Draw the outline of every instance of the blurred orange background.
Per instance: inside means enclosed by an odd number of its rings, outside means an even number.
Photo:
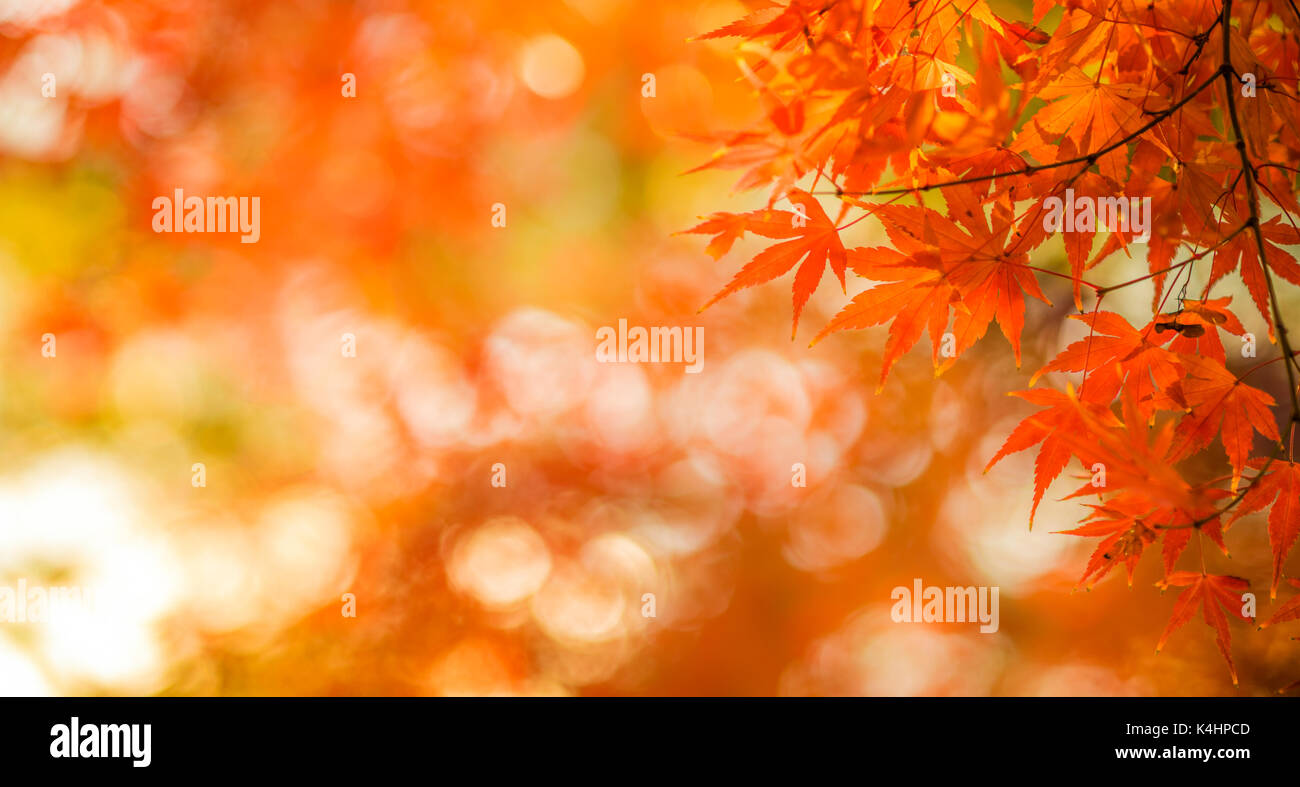
[[[1029,531],[1033,452],[982,469],[1029,405],[1005,396],[1074,337],[1067,290],[1049,292],[1057,308],[1030,312],[1022,370],[993,335],[937,380],[923,349],[908,356],[876,395],[883,329],[806,343],[845,300],[826,287],[809,304],[802,336],[791,343],[786,286],[751,289],[698,314],[752,244],[715,264],[695,236],[674,236],[708,212],[757,208],[763,195],[732,192],[734,172],[684,174],[714,152],[694,138],[751,122],[758,109],[737,71],[730,41],[688,41],[745,13],[739,2],[540,0],[536,2],[19,2],[0,3],[0,585],[84,586],[113,601],[45,623],[0,623],[0,694],[1146,695],[1267,694],[1296,679],[1294,630],[1233,628],[1242,687],[1235,693],[1208,629],[1190,625],[1153,653],[1174,598],[1155,592],[1159,560],[1144,561],[1130,590],[1118,572],[1089,593],[1073,591],[1091,545],[1062,534],[1082,513],[1058,482]],[[999,586],[1001,629],[892,623],[890,590],[921,577],[927,585]],[[704,369],[595,362],[595,331],[619,323],[704,327]],[[262,237],[152,232],[152,200],[179,187],[188,194],[259,196]],[[1267,537],[1254,516],[1232,530],[1233,573],[1268,575]],[[1149,310],[1149,289],[1115,293],[1116,307]],[[866,222],[845,233],[855,246],[880,242]],[[791,485],[794,464],[806,466],[807,487]],[[355,358],[339,351],[344,334],[355,336]],[[54,358],[41,353],[45,334],[58,340]]]

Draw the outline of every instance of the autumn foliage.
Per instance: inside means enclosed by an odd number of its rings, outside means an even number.
[[[1084,515],[1070,534],[1098,541],[1079,582],[1089,587],[1122,565],[1129,577],[1144,554],[1154,551],[1177,598],[1159,646],[1198,613],[1211,628],[1235,683],[1230,618],[1250,620],[1244,594],[1266,585],[1270,601],[1300,585],[1285,576],[1288,556],[1300,534],[1300,467],[1294,454],[1298,364],[1278,300],[1278,288],[1300,284],[1300,267],[1289,248],[1300,245],[1296,177],[1300,163],[1300,19],[1292,2],[1076,0],[1060,5],[1036,0],[1024,19],[1006,19],[984,0],[794,0],[787,5],[755,0],[748,15],[704,36],[737,38],[736,60],[763,112],[756,126],[717,134],[717,154],[701,168],[737,170],[740,190],[762,190],[768,207],[744,213],[715,212],[688,232],[712,236],[706,251],[720,259],[747,233],[771,240],[706,304],[793,273],[793,331],[827,270],[848,301],[827,324],[815,327],[814,344],[838,332],[883,327],[888,331],[878,382],[928,331],[936,373],[949,369],[997,324],[1019,365],[1027,312],[1069,298],[1087,333],[1011,392],[1038,409],[1012,431],[989,465],[1016,451],[1036,449],[1034,507],[1074,461],[1082,467]],[[1036,265],[1034,252],[1056,236],[1046,219],[1055,200],[1150,199],[1149,239],[1130,226],[1104,227],[1090,219],[1063,233],[1065,265]],[[1241,516],[1266,510],[1272,575],[1247,579],[1231,576],[1227,539]],[[1137,325],[1105,306],[1107,295],[1139,283],[1155,286],[1149,321]],[[880,222],[888,244],[847,249],[840,234],[863,219]],[[1248,355],[1241,310],[1257,310],[1269,324],[1269,342]],[[1265,625],[1297,620],[1299,596],[1278,604]],[[1258,383],[1284,368],[1287,397],[1279,401]],[[1227,278],[1241,279],[1250,300],[1222,295]],[[1078,382],[1051,388],[1039,381],[1047,374]],[[1201,292],[1187,290],[1197,269],[1206,283]]]

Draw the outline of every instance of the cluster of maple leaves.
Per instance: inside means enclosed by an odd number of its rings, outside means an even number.
[[[1285,247],[1300,245],[1295,182],[1300,162],[1300,17],[1293,0],[1032,1],[1032,18],[1017,22],[999,17],[984,0],[752,0],[749,15],[703,37],[738,37],[737,60],[762,105],[762,120],[753,128],[719,135],[720,151],[702,167],[740,170],[739,189],[771,188],[767,210],[714,214],[687,232],[712,235],[706,251],[718,259],[748,233],[777,241],[755,255],[709,303],[793,272],[793,328],[828,267],[845,293],[850,273],[870,281],[814,338],[849,329],[889,326],[879,382],[928,329],[936,370],[948,368],[996,322],[1019,361],[1027,300],[1050,304],[1039,279],[1068,279],[1085,336],[1047,363],[1017,395],[1041,409],[1017,426],[992,461],[1037,445],[1034,507],[1074,457],[1088,470],[1104,469],[1105,485],[1086,484],[1071,496],[1097,496],[1074,535],[1099,538],[1080,583],[1094,583],[1122,563],[1130,576],[1146,549],[1159,542],[1166,587],[1183,588],[1160,644],[1201,610],[1237,683],[1227,616],[1248,619],[1243,603],[1247,580],[1199,569],[1176,570],[1194,534],[1224,549],[1224,534],[1240,516],[1270,507],[1268,530],[1273,556],[1269,598],[1276,598],[1288,554],[1300,533],[1300,467],[1293,454],[1298,366],[1276,298],[1281,280],[1300,285],[1300,266]],[[1068,272],[1032,265],[1030,254],[1048,239],[1045,201],[1068,190],[1077,198],[1150,198],[1151,223],[1145,274],[1132,271],[1135,231],[1079,231],[1063,234]],[[1221,332],[1241,338],[1246,333],[1229,297],[1213,297],[1216,286],[1235,271],[1266,321],[1277,353],[1239,370],[1230,369]],[[1102,306],[1108,293],[1146,280],[1155,284],[1151,321],[1138,327]],[[1218,440],[1231,471],[1217,479],[1190,479],[1182,461],[1209,449]],[[868,215],[882,223],[889,245],[846,249],[840,232]],[[1249,382],[1253,372],[1276,363],[1285,367],[1291,401],[1282,404]],[[1082,373],[1081,385],[1062,391],[1032,385],[1047,372]],[[1299,595],[1279,607],[1265,625],[1300,618]],[[1197,264],[1211,268],[1199,298],[1185,292]],[[839,207],[833,220],[818,197]],[[1096,297],[1085,310],[1083,290]],[[1110,268],[1113,284],[1098,280]]]

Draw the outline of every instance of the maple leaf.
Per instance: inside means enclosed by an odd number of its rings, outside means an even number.
[[[1163,569],[1166,577],[1171,574],[1179,557],[1185,550],[1194,532],[1204,533],[1226,556],[1228,551],[1223,539],[1223,528],[1214,503],[1228,496],[1227,492],[1211,487],[1201,489],[1204,505],[1192,510],[1155,505],[1143,495],[1124,491],[1104,505],[1088,504],[1094,511],[1084,521],[1088,524],[1078,529],[1058,532],[1083,536],[1115,535],[1102,543],[1091,557],[1081,583],[1094,573],[1099,581],[1118,561],[1126,562],[1130,587],[1134,568],[1142,551],[1154,538],[1157,530],[1160,534]]]
[[[1295,620],[1300,620],[1300,592],[1285,603],[1279,607],[1267,621],[1260,624],[1260,629],[1280,623]],[[1287,582],[1296,588],[1300,590],[1300,579],[1288,579]]]
[[[1105,505],[1089,505],[1094,511],[1084,519],[1083,524],[1075,529],[1056,532],[1085,537],[1104,537],[1091,555],[1079,584],[1086,583],[1091,576],[1094,581],[1088,584],[1089,589],[1122,562],[1125,566],[1130,587],[1134,570],[1145,548],[1157,540],[1158,533],[1147,521],[1153,509],[1137,496],[1127,495]]]
[[[949,322],[950,308],[959,298],[957,290],[947,282],[938,268],[938,259],[924,251],[908,258],[893,249],[854,249],[850,253],[855,271],[880,282],[854,297],[813,340],[812,344],[837,331],[865,328],[886,323],[890,324],[877,391],[881,390],[894,363],[913,346],[928,326],[933,348],[933,362],[937,365],[942,336]]]
[[[1255,459],[1247,463],[1263,474],[1252,480],[1236,509],[1229,524],[1247,514],[1259,511],[1272,504],[1268,519],[1268,530],[1273,559],[1270,598],[1276,598],[1276,592],[1286,558],[1300,533],[1300,464],[1294,462],[1274,461]]]
[[[1050,389],[1033,389],[1010,393],[1047,409],[1031,415],[1018,424],[983,470],[987,473],[996,463],[1008,455],[1043,443],[1035,460],[1035,488],[1029,523],[1031,530],[1036,511],[1048,486],[1065,469],[1071,455],[1070,447],[1061,435],[1084,428],[1084,420],[1076,400],[1068,394]],[[1121,424],[1108,409],[1096,404],[1086,404],[1096,418],[1111,427]]]
[[[798,16],[773,3],[753,11],[740,19],[697,37],[701,40],[738,36],[739,37],[754,37],[776,33],[785,33],[798,28],[801,22]]]
[[[1061,20],[1048,43],[1037,52],[1040,75],[1030,86],[1031,92],[1036,92],[1048,81],[1054,78],[1070,67],[1071,62],[1086,62],[1105,46],[1111,32],[1099,19],[1105,16],[1103,8],[1099,14],[1072,8]],[[1035,13],[1035,24],[1042,20],[1036,8]]]
[[[933,139],[942,145],[930,153],[931,160],[958,175],[980,176],[996,173],[1010,173],[1022,170],[1028,165],[1020,156],[1005,147],[1015,127],[1015,121],[1008,112],[1011,102],[1010,86],[1005,82],[994,34],[986,37],[976,73],[974,88],[949,96],[941,95],[938,104],[940,110],[932,125]],[[983,196],[991,188],[1000,193],[1015,189],[1017,177],[1003,177],[970,184]]]
[[[1076,66],[1072,66],[1067,72],[1039,91],[1036,96],[1044,100],[1059,99],[1035,115],[1034,120],[1044,131],[1057,137],[1064,136],[1074,141],[1079,150],[1092,151],[1099,150],[1133,133],[1145,120],[1143,110],[1160,109],[1150,105],[1157,97],[1141,85],[1124,83],[1118,84],[1102,83],[1098,77],[1090,77]],[[1122,184],[1127,178],[1127,153],[1122,147],[1101,157],[1097,161],[1101,174]]]
[[[1169,586],[1185,587],[1176,601],[1170,621],[1159,639],[1156,649],[1158,654],[1172,633],[1191,620],[1200,604],[1204,621],[1215,630],[1217,644],[1228,665],[1234,686],[1239,684],[1236,669],[1231,656],[1229,627],[1224,609],[1239,619],[1250,620],[1242,611],[1242,591],[1249,587],[1249,581],[1237,577],[1189,572],[1176,572],[1158,584],[1162,589]]]
[[[1182,377],[1182,364],[1177,355],[1151,340],[1151,331],[1138,331],[1121,316],[1110,311],[1069,316],[1091,327],[1090,335],[1071,344],[1031,378],[1031,385],[1044,374],[1051,372],[1083,372],[1088,373],[1080,395],[1088,394],[1089,400],[1108,403],[1116,396],[1122,383],[1127,379],[1135,389],[1142,414],[1149,419],[1154,409],[1158,393],[1164,392],[1181,406],[1175,386]]]
[[[817,148],[805,149],[803,138],[809,135],[804,132],[800,103],[795,106],[774,110],[769,120],[772,130],[780,132],[780,136],[776,136],[767,129],[715,135],[692,134],[683,136],[700,142],[721,144],[721,148],[706,162],[686,171],[692,173],[709,169],[746,170],[736,185],[737,190],[746,190],[772,184],[774,196],[787,192],[798,178],[815,167],[820,152]]]
[[[971,230],[970,241],[964,257],[953,256],[950,280],[959,291],[966,310],[958,314],[954,324],[955,351],[943,368],[955,364],[959,356],[983,336],[994,318],[1011,345],[1017,368],[1021,362],[1021,337],[1025,322],[1025,295],[1029,295],[1048,305],[1052,304],[1040,288],[1033,270],[1028,267],[1028,254],[1017,250],[1015,242],[1010,240],[1012,225],[1008,220],[997,232],[990,229],[987,218],[972,192],[950,192],[951,208],[965,218],[963,224]],[[963,202],[955,198],[959,195],[966,197]],[[989,247],[997,251],[989,254]]]
[[[1174,421],[1168,418],[1157,428],[1149,428],[1141,413],[1136,385],[1125,385],[1121,397],[1122,412],[1119,425],[1115,426],[1107,419],[1100,419],[1076,398],[1075,402],[1083,428],[1062,433],[1060,438],[1085,467],[1094,470],[1099,467],[1105,471],[1105,489],[1116,492],[1127,490],[1143,495],[1154,505],[1190,511],[1199,509],[1203,503],[1196,491],[1174,467],[1169,455],[1174,437]],[[1090,483],[1066,497],[1072,498],[1097,492]]]
[[[1028,264],[1027,249],[1018,249],[1011,237],[1011,222],[1003,222],[997,231],[991,228],[976,190],[969,188],[953,188],[946,193],[951,218],[924,206],[881,205],[877,211],[891,240],[904,253],[934,253],[949,284],[957,290],[965,310],[959,313],[954,328],[955,352],[944,368],[952,365],[960,355],[982,337],[995,318],[1011,345],[1018,365],[1020,361],[1020,339],[1024,324],[1025,294],[1050,305]]]
[[[1272,321],[1267,278],[1259,256],[1256,240],[1251,232],[1240,232],[1214,254],[1209,283],[1210,287],[1229,273],[1237,269],[1258,310],[1267,319],[1270,339],[1276,338]],[[1293,284],[1300,284],[1300,266],[1292,255],[1279,246],[1300,244],[1300,233],[1290,226],[1283,223],[1281,217],[1275,217],[1260,227],[1267,266],[1272,271]]]
[[[1190,410],[1179,422],[1170,458],[1176,461],[1201,450],[1218,434],[1232,466],[1232,491],[1236,491],[1242,472],[1251,452],[1254,434],[1258,432],[1275,442],[1281,440],[1271,409],[1275,403],[1273,397],[1242,382],[1220,362],[1208,358],[1184,355],[1181,364],[1188,375],[1181,381],[1180,388]]]
[[[786,195],[790,201],[802,209],[799,213],[787,211],[757,211],[749,215],[744,224],[746,229],[768,237],[789,239],[761,251],[734,276],[732,280],[710,299],[702,308],[707,308],[721,299],[741,289],[770,281],[787,273],[802,261],[794,279],[793,296],[794,300],[792,338],[796,333],[800,315],[805,304],[817,287],[828,263],[844,290],[848,255],[839,236],[839,231],[814,197],[803,191],[795,190]],[[710,245],[716,252],[729,250],[737,232],[737,217],[733,214],[716,214],[708,220],[687,232],[719,233]]]
[[[739,214],[720,212],[711,215],[703,222],[680,233],[716,235],[706,247],[706,252],[716,260],[725,255],[739,239],[749,232],[771,238],[789,238],[797,235],[793,213],[785,211],[762,210]]]

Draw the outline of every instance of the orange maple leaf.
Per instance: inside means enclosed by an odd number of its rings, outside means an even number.
[[[909,258],[888,248],[870,249],[858,248],[850,252],[854,269],[879,283],[854,297],[813,340],[812,345],[833,332],[890,323],[877,392],[882,388],[893,364],[915,344],[928,326],[933,349],[933,362],[937,365],[941,338],[949,322],[950,308],[959,298],[957,290],[942,275],[936,255],[923,251]]]
[[[1286,557],[1300,535],[1300,463],[1255,459],[1248,463],[1265,474],[1254,479],[1236,509],[1229,524],[1247,514],[1261,510],[1272,503],[1268,519],[1269,538],[1273,559],[1270,598],[1276,598],[1276,590],[1281,577]]]
[[[1097,77],[1090,77],[1075,65],[1037,93],[1037,97],[1046,100],[1058,99],[1037,114],[1033,120],[1048,134],[1073,140],[1080,151],[1099,150],[1126,137],[1137,129],[1145,120],[1144,110],[1157,110],[1163,107],[1154,105],[1157,96],[1140,85],[1131,83],[1105,84]],[[1101,173],[1118,184],[1127,181],[1127,152],[1121,147],[1101,157],[1097,162]]]
[[[1158,533],[1150,524],[1151,507],[1137,496],[1128,495],[1104,505],[1089,505],[1093,510],[1078,528],[1057,532],[1084,537],[1104,537],[1090,557],[1079,585],[1089,581],[1088,588],[1107,575],[1113,567],[1123,562],[1125,566],[1130,587],[1134,570],[1145,548],[1158,539]]]
[[[1209,286],[1213,286],[1218,280],[1237,269],[1260,314],[1269,320],[1268,328],[1270,339],[1275,338],[1271,316],[1268,279],[1259,256],[1256,240],[1251,232],[1240,232],[1214,254]],[[1300,244],[1300,232],[1282,222],[1281,217],[1275,217],[1260,227],[1268,270],[1294,284],[1300,284],[1300,266],[1292,255],[1276,244],[1289,245]]]
[[[1035,488],[1029,523],[1031,530],[1036,511],[1047,488],[1066,466],[1072,451],[1062,435],[1084,429],[1084,423],[1079,406],[1069,394],[1049,389],[1034,389],[1009,393],[1046,409],[1031,415],[1018,424],[984,469],[986,473],[1005,456],[1031,447],[1043,442],[1035,461]],[[1096,404],[1084,404],[1097,419],[1110,426],[1116,427],[1121,424],[1108,409]]]
[[[1242,591],[1250,585],[1248,581],[1237,577],[1188,572],[1176,572],[1159,584],[1162,589],[1169,586],[1186,587],[1179,596],[1168,624],[1158,642],[1155,652],[1159,653],[1172,633],[1192,619],[1200,603],[1204,620],[1216,633],[1216,642],[1229,667],[1234,685],[1238,685],[1238,677],[1231,655],[1228,622],[1224,610],[1243,620],[1251,620],[1242,611]]]
[[[965,309],[959,312],[954,326],[955,346],[952,357],[942,368],[949,367],[984,334],[995,318],[1011,345],[1018,365],[1020,361],[1020,338],[1024,326],[1025,294],[1051,305],[1028,265],[1027,248],[1018,248],[1009,221],[997,222],[999,230],[991,229],[978,192],[970,187],[948,189],[946,196],[950,217],[924,206],[881,205],[876,211],[896,247],[905,254],[934,253],[949,284],[957,290]]]
[[[1268,620],[1260,624],[1261,629],[1280,623],[1295,620],[1300,620],[1300,592],[1278,608]],[[1296,588],[1300,590],[1300,579],[1288,579],[1287,582]]]
[[[789,239],[762,250],[734,276],[732,280],[710,299],[702,309],[739,290],[770,281],[785,274],[802,261],[796,274],[793,289],[793,338],[804,305],[817,287],[828,263],[844,291],[848,255],[839,236],[839,231],[813,196],[804,191],[792,190],[786,197],[800,208],[799,212],[764,210],[741,215],[721,213],[685,232],[718,235],[709,245],[719,256],[729,249],[740,231],[739,226],[743,219],[744,229],[768,237]]]
[[[1084,372],[1088,374],[1082,393],[1090,401],[1109,403],[1117,394],[1122,383],[1127,379],[1135,390],[1142,414],[1150,418],[1158,394],[1164,392],[1176,396],[1175,385],[1183,375],[1179,356],[1152,341],[1152,332],[1136,330],[1120,315],[1108,311],[1070,316],[1089,326],[1092,332],[1089,336],[1072,343],[1031,378],[1031,385],[1044,374],[1050,372]]]
[[[1219,361],[1197,356],[1183,355],[1181,361],[1187,375],[1181,382],[1180,387],[1190,410],[1179,422],[1170,458],[1175,461],[1202,450],[1218,433],[1232,467],[1232,491],[1236,491],[1243,469],[1250,455],[1255,431],[1276,442],[1281,439],[1271,409],[1275,402],[1273,397],[1242,382]]]

